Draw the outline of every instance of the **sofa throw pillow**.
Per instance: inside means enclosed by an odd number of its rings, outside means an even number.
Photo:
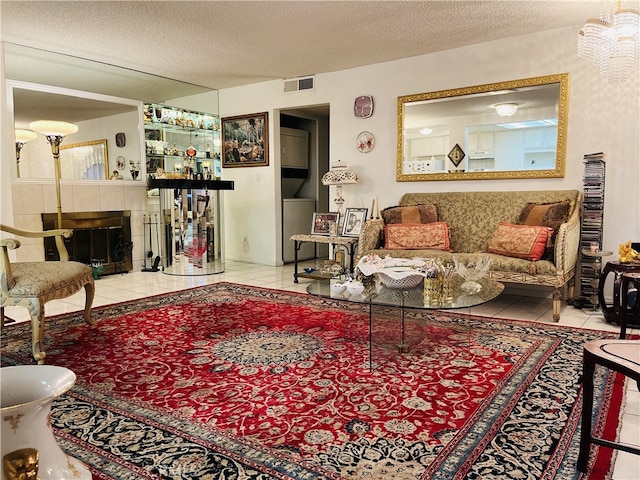
[[[384,229],[385,233],[385,249],[433,249],[450,251],[449,230],[447,222],[433,222],[428,224],[416,223],[400,223],[385,225]]]
[[[553,261],[554,255],[555,236],[559,229],[560,225],[568,220],[569,213],[571,206],[571,200],[565,200],[565,201],[553,203],[526,203],[516,223],[523,225],[533,225],[549,227],[553,229],[552,233],[549,235],[543,258]]]
[[[493,253],[511,257],[527,259],[532,261],[536,261],[541,259],[544,254],[548,236],[554,231],[550,227],[540,226],[516,225],[505,222],[501,222],[498,226],[489,244],[487,251]]]
[[[526,203],[522,210],[516,223],[521,225],[540,226],[552,227],[554,235],[557,232],[561,224],[567,221],[570,207],[570,201],[566,200],[561,202],[541,204],[537,203]]]
[[[423,204],[419,205],[401,206],[387,207],[380,212],[385,224],[420,223],[424,224],[438,221],[438,216],[436,204]]]

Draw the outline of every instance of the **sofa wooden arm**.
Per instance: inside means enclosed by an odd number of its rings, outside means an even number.
[[[568,221],[560,226],[557,235],[554,253],[554,261],[558,275],[565,275],[575,268],[578,258],[580,238],[580,212],[581,208],[577,205]]]
[[[357,252],[355,262],[357,263],[362,256],[367,254],[370,251],[382,247],[384,244],[384,221],[381,219],[373,219],[365,222],[363,227],[359,236]]]
[[[74,231],[70,229],[59,229],[36,232],[37,231],[29,231],[18,229],[17,228],[0,224],[0,230],[19,236],[27,238],[42,238],[55,237],[56,247],[61,261],[68,261],[69,259],[68,253],[64,244],[64,238],[70,238]],[[8,245],[8,248],[18,248],[21,244],[18,242],[16,246],[12,247]]]

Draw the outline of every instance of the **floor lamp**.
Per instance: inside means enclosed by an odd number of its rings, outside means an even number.
[[[56,190],[57,212],[57,229],[62,228],[62,211],[61,202],[60,181],[61,173],[59,153],[59,147],[64,137],[77,132],[78,128],[75,124],[59,121],[42,120],[31,122],[29,126],[32,131],[44,134],[51,146],[54,162]]]
[[[36,132],[30,130],[20,129],[16,129],[15,132],[16,154],[17,170],[17,178],[20,178],[20,154],[23,147],[25,143],[29,141],[34,140],[37,136]]]

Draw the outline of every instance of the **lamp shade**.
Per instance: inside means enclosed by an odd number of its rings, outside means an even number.
[[[503,103],[499,104],[493,105],[499,115],[502,116],[511,116],[515,114],[518,108],[518,105],[513,103]]]
[[[25,143],[34,139],[37,138],[37,133],[33,131],[29,130],[21,129],[16,129],[15,132],[15,138],[16,142]]]
[[[339,160],[336,162],[332,163],[330,171],[324,174],[322,178],[322,185],[339,185],[344,184],[357,183],[357,175],[350,169],[348,167],[346,163]]]
[[[78,131],[77,125],[68,122],[48,120],[40,120],[29,123],[29,127],[34,131],[46,135],[65,136],[73,134]]]

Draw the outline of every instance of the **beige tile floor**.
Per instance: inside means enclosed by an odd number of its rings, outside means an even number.
[[[96,281],[96,291],[94,306],[106,305],[218,282],[230,282],[275,289],[304,292],[311,280],[303,279],[297,285],[293,281],[293,265],[275,267],[227,261],[225,272],[220,274],[196,276],[173,276],[158,272],[133,271],[126,274],[106,276]],[[535,290],[507,285],[504,293],[489,303],[473,308],[472,313],[480,315],[552,323],[551,303],[548,289]],[[640,394],[634,381],[628,384],[621,434],[621,440],[631,444],[640,445]],[[582,310],[567,305],[562,308],[560,324],[575,327],[616,332],[618,328],[605,322],[600,311]],[[618,451],[612,480],[640,480],[640,456]],[[46,312],[48,316],[80,310],[83,306],[84,294],[82,290],[72,297],[47,303]],[[11,307],[4,310],[7,316],[18,321],[28,321],[28,314],[25,308]],[[632,329],[631,333],[640,334],[640,329]]]

